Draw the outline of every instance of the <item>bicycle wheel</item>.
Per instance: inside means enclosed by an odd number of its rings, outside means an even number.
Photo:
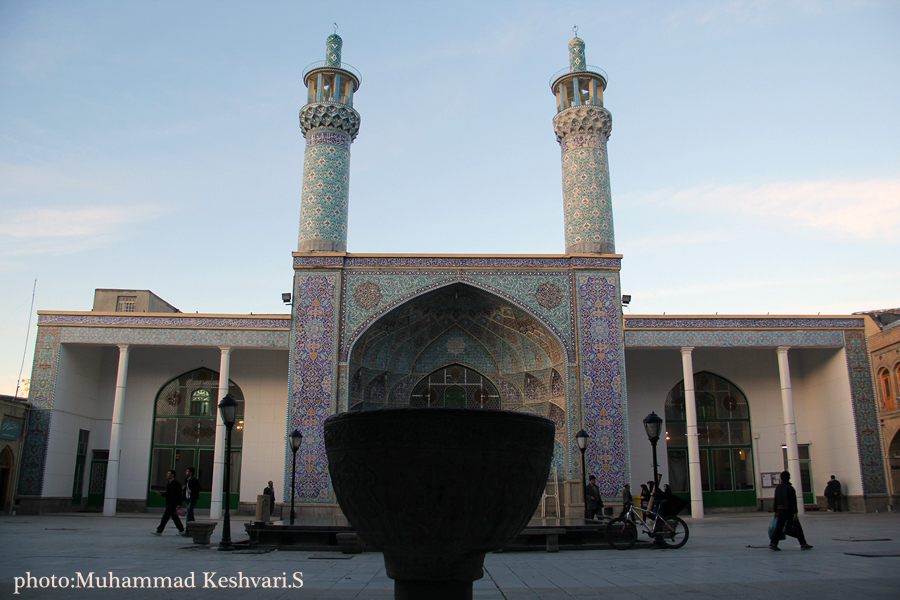
[[[637,537],[637,530],[635,524],[632,522],[620,517],[611,520],[607,525],[605,532],[607,542],[614,548],[620,550],[625,550],[630,548],[635,544]]]
[[[668,548],[675,549],[682,547],[687,541],[689,537],[689,531],[687,525],[681,518],[674,517],[668,517],[659,522],[657,532],[657,539]]]

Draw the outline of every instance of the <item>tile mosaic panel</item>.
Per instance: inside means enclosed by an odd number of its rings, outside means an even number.
[[[870,356],[864,331],[845,331],[845,351],[850,379],[851,395],[853,405],[860,465],[863,478],[863,495],[888,494],[879,418],[871,373]]]
[[[580,356],[582,407],[582,426],[591,437],[585,456],[587,471],[597,476],[603,497],[613,497],[618,495],[629,478],[629,455],[625,376],[624,348],[621,342],[621,308],[618,275],[579,273],[576,277],[578,327]],[[573,469],[573,473],[580,473],[580,454]]]
[[[424,257],[406,256],[373,256],[321,257],[308,255],[294,256],[294,268],[310,266],[344,266],[350,268],[373,268],[377,267],[394,268],[494,268],[534,269],[538,268],[567,269],[573,267],[596,268],[621,268],[621,258],[611,257],[578,256],[553,258],[541,257],[479,257],[439,256]]]
[[[607,142],[611,129],[611,115],[606,109],[596,106],[575,106],[559,112],[554,119],[554,127],[562,152],[563,190],[566,252],[592,251],[614,253],[614,230],[607,150]]]
[[[38,316],[38,325],[60,325],[110,327],[119,326],[142,327],[168,327],[172,328],[185,327],[212,329],[221,328],[266,329],[281,329],[288,330],[290,326],[290,317],[286,315],[282,317],[264,316],[256,317],[252,316],[230,317],[221,318],[217,317],[163,316],[132,316],[128,313],[109,315],[96,315],[88,313],[82,314],[42,314]]]
[[[625,330],[625,344],[627,348],[640,347],[771,347],[781,346],[804,347],[839,347],[843,345],[842,331],[812,330],[705,330],[658,330],[654,331],[642,330]]]
[[[297,272],[295,276],[293,303],[294,320],[291,335],[289,368],[287,434],[298,428],[303,435],[302,445],[297,455],[296,492],[300,502],[332,502],[333,495],[328,474],[323,432],[325,419],[336,412],[334,401],[337,383],[337,354],[339,277],[337,273]],[[292,455],[289,448],[285,451],[285,497],[290,498],[290,479]]]
[[[714,317],[680,318],[648,317],[625,317],[625,331],[641,329],[744,329],[748,328],[765,329],[836,329],[865,328],[865,319],[852,317],[835,319],[827,319],[812,317]]]
[[[28,421],[23,443],[18,484],[16,494],[23,496],[41,496],[52,410],[35,408],[28,412]]]
[[[288,348],[290,332],[286,329],[281,331],[251,331],[229,330],[152,328],[153,329],[74,327],[61,327],[60,342],[65,343],[98,344],[110,345],[115,344],[123,344],[157,346],[208,346],[217,347],[226,346],[236,348]]]
[[[39,325],[32,368],[32,378],[29,395],[29,399],[34,409],[52,409],[58,363],[59,348],[61,332],[61,328],[43,326]]]
[[[342,333],[341,360],[346,363],[350,347],[373,322],[391,310],[417,296],[452,283],[460,282],[469,284],[510,301],[531,313],[554,333],[566,349],[570,361],[574,361],[572,292],[570,272],[522,271],[377,271],[344,271],[344,288]],[[550,282],[557,287],[564,300],[555,306],[545,307],[539,303],[538,287]],[[378,302],[362,306],[351,300],[360,286],[368,286],[377,285],[380,295]]]
[[[318,242],[330,241],[334,244],[331,249],[342,251],[346,250],[349,188],[349,168],[350,162],[349,137],[340,135],[336,137],[347,137],[346,144],[321,143],[322,140],[307,140],[304,168],[304,174],[299,231],[299,247],[303,248],[305,242]]]

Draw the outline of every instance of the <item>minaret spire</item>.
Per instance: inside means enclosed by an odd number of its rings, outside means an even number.
[[[360,85],[360,75],[353,67],[341,62],[342,38],[336,34],[337,24],[334,33],[326,39],[326,60],[308,66],[303,72],[303,80],[308,89],[307,103],[300,111],[300,127],[306,140],[303,185],[298,243],[298,251],[346,252],[347,247],[350,147],[359,132],[360,116],[353,108],[353,95]]]
[[[607,143],[611,130],[611,114],[603,106],[602,94],[607,84],[607,74],[599,68],[587,65],[585,57],[585,42],[579,38],[574,27],[576,35],[569,44],[570,66],[554,75],[550,86],[556,96],[558,112],[553,121],[554,129],[562,152],[566,253],[615,253],[613,219],[607,153]]]

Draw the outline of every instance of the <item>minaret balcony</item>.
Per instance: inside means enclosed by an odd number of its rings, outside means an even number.
[[[358,71],[350,65],[344,63],[339,66],[327,65],[325,60],[307,66],[303,72],[302,78],[308,89],[307,103],[336,103],[353,107],[353,95],[360,85],[361,77]]]
[[[553,76],[550,81],[551,90],[557,97],[557,108],[558,112],[574,106],[603,106],[602,94],[606,87],[608,79],[604,70],[594,66],[586,66],[585,70],[573,71],[569,68],[562,69]]]

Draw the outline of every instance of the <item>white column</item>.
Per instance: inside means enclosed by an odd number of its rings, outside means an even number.
[[[786,450],[788,462],[788,470],[791,475],[791,481],[794,486],[798,496],[798,511],[801,515],[805,513],[802,497],[802,488],[796,427],[793,404],[791,381],[788,357],[789,347],[778,347],[777,351],[781,390]]]
[[[688,450],[690,488],[691,498],[691,518],[704,518],[703,497],[697,416],[693,374],[692,353],[693,347],[682,347],[681,352],[685,393],[686,427]]]
[[[116,384],[110,434],[109,450],[104,497],[103,516],[115,516],[118,496],[118,479],[120,459],[120,445],[122,418],[125,397],[129,352],[129,345],[120,343]]]
[[[223,513],[222,499],[224,491],[223,487],[224,469],[225,439],[226,429],[217,405],[228,393],[229,389],[230,354],[233,348],[227,347],[221,347],[219,388],[218,389],[218,397],[215,402],[216,420],[217,425],[215,439],[214,462],[211,495],[210,514],[210,520],[217,520],[221,518]]]

